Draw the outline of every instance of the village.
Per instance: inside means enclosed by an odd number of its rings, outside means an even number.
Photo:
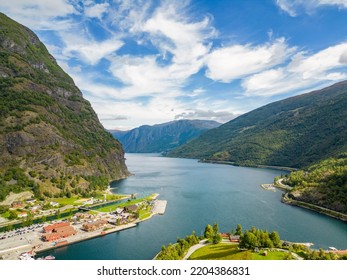
[[[86,207],[80,207],[81,210],[67,218],[54,220],[54,221],[35,224],[17,229],[13,229],[5,232],[0,233],[0,259],[16,260],[14,259],[28,260],[35,259],[35,254],[59,247],[119,231],[134,227],[140,222],[148,219],[157,214],[164,214],[167,202],[164,200],[157,200],[157,194],[150,196],[150,199],[134,200],[134,203],[123,206],[119,204],[109,206],[96,210],[90,210]],[[55,259],[50,255],[39,259]]]

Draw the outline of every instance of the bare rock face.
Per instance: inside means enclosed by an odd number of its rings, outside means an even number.
[[[19,168],[21,172],[34,181],[42,193],[48,188],[57,188],[58,184],[61,191],[73,191],[82,176],[86,177],[85,181],[94,180],[89,178],[105,178],[110,181],[128,176],[128,172],[125,164],[124,154],[121,144],[106,131],[99,121],[89,102],[83,98],[82,94],[73,81],[59,66],[36,35],[30,30],[0,13],[0,190],[2,185],[6,185],[6,180],[11,180],[8,170]]]

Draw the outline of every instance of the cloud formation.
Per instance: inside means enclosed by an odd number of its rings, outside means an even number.
[[[310,14],[316,9],[323,6],[335,6],[342,9],[346,9],[347,7],[347,1],[345,0],[276,0],[276,3],[280,9],[289,14],[290,16],[295,17],[297,16],[299,12],[303,9],[304,11],[305,12]]]
[[[340,71],[340,69],[347,66],[346,53],[347,55],[347,43],[342,43],[325,49],[310,55],[304,52],[299,52],[292,56],[291,61],[288,65],[274,69],[272,69],[258,73],[249,77],[243,81],[242,85],[247,95],[258,95],[269,96],[277,94],[286,93],[299,89],[304,89],[308,87],[318,85],[328,81],[338,81],[347,78],[347,75],[345,71]]]
[[[160,0],[104,0],[103,2],[66,0],[18,0],[0,2],[0,10],[36,31],[65,71],[71,75],[85,96],[91,103],[103,124],[108,128],[118,128],[129,129],[142,124],[152,124],[185,118],[213,119],[222,122],[230,120],[239,114],[274,100],[282,94],[293,95],[316,87],[347,78],[347,43],[342,39],[310,46],[300,45],[300,40],[293,40],[285,28],[279,32],[272,21],[261,31],[255,30],[256,40],[253,34],[248,34],[239,40],[237,30],[249,21],[245,17],[227,32],[226,41],[223,33],[213,25],[219,20],[218,15],[201,12],[193,0],[176,1]],[[347,6],[347,0],[277,0],[267,2],[267,5],[277,5],[283,13],[276,11],[274,16],[295,22],[285,14],[294,17],[300,15],[312,17],[316,8],[337,7],[336,11],[345,10]]]
[[[235,114],[231,112],[225,111],[202,110],[190,110],[190,111],[179,114],[175,116],[176,121],[177,120],[182,119],[195,119],[210,120],[214,120],[218,122],[223,123],[227,122],[239,116],[239,114]]]
[[[233,80],[259,72],[283,63],[291,55],[295,52],[296,48],[287,46],[284,38],[280,38],[264,45],[258,45],[254,46],[248,45],[232,45],[227,47],[223,47],[215,50],[210,53],[207,58],[207,65],[208,69],[206,73],[207,77],[211,78],[211,79],[227,83]]]

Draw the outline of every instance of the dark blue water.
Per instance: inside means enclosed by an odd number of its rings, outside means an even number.
[[[244,229],[253,226],[270,231],[277,230],[282,239],[298,242],[313,242],[315,248],[326,248],[330,246],[343,249],[347,249],[347,224],[332,218],[321,215],[311,211],[292,206],[285,205],[280,202],[281,192],[266,191],[259,187],[260,183],[273,183],[273,178],[285,172],[276,170],[238,167],[226,165],[199,163],[195,160],[166,158],[151,154],[127,154],[127,167],[135,175],[121,181],[113,183],[114,192],[123,193],[137,193],[139,197],[154,193],[160,193],[159,199],[164,199],[168,201],[165,215],[153,217],[134,228],[68,246],[51,252],[59,259],[152,259],[160,249],[162,245],[176,242],[177,237],[183,237],[194,230],[198,234],[202,234],[206,224],[218,223],[221,231],[232,231],[239,222]]]

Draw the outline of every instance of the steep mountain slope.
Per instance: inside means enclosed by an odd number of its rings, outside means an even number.
[[[2,197],[12,190],[18,191],[29,186],[34,189],[38,196],[47,195],[63,195],[78,188],[84,191],[92,191],[104,184],[108,180],[120,178],[127,176],[128,172],[124,162],[124,156],[121,144],[106,131],[100,123],[89,102],[85,100],[73,81],[57,64],[55,60],[33,32],[0,13],[0,174],[0,186]]]
[[[215,121],[193,120],[180,120],[151,126],[145,125],[126,132],[120,131],[112,133],[123,145],[125,151],[128,152],[148,153],[153,152],[162,152],[170,150],[179,146],[198,136],[202,133],[208,130],[219,126],[221,124]]]
[[[186,157],[234,162],[241,165],[266,165],[296,167],[303,167],[322,159],[339,154],[347,149],[347,80],[326,88],[275,102],[252,111],[237,118],[215,129],[208,131],[196,139],[168,154],[173,157]]]

